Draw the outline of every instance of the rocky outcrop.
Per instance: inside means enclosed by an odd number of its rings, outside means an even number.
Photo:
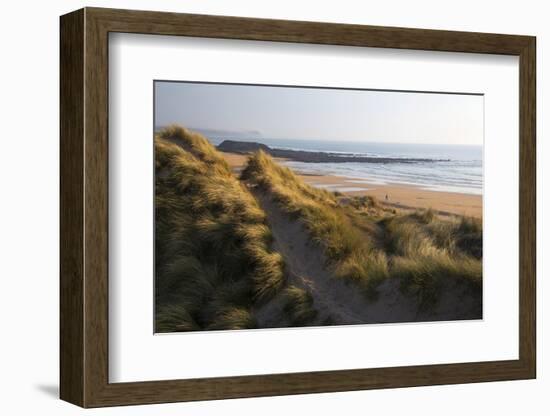
[[[442,159],[412,158],[371,157],[367,156],[339,153],[308,151],[281,149],[273,148],[261,143],[229,140],[224,140],[217,148],[219,151],[232,153],[245,154],[249,154],[261,150],[273,157],[308,163],[344,163],[348,162],[363,163],[415,163],[424,162],[447,161]]]

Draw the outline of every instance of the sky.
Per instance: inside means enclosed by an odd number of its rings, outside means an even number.
[[[366,90],[352,90],[230,84],[200,83],[155,81],[155,127],[176,123],[192,128],[207,130],[218,130],[262,138],[318,140],[338,140],[368,142],[483,145],[483,95],[447,94]]]

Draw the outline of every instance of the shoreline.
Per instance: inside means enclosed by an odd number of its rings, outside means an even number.
[[[424,189],[418,186],[392,183],[379,184],[374,181],[370,182],[366,179],[362,179],[331,175],[321,175],[302,173],[295,170],[293,171],[309,185],[333,191],[337,191],[349,196],[358,196],[369,195],[377,198],[385,206],[402,210],[426,209],[431,208],[441,215],[447,216],[452,215],[458,215],[482,218],[483,214],[482,205],[482,195]],[[220,152],[233,170],[240,171],[246,164],[247,156],[242,154]],[[286,159],[274,158],[278,161],[284,161]]]
[[[247,141],[241,141],[226,139],[216,146],[217,151],[245,155],[261,150],[275,158],[282,158],[293,161],[309,163],[345,163],[350,162],[373,163],[402,163],[433,162],[448,161],[451,159],[420,158],[416,157],[407,157],[371,156],[352,153],[329,152],[314,150],[302,150],[271,147],[263,143]]]

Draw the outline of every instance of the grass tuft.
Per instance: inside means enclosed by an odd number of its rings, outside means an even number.
[[[295,286],[291,286],[284,290],[284,310],[292,326],[304,326],[312,322],[317,316],[317,312],[313,305],[313,298],[311,294],[305,290]]]
[[[472,255],[469,248],[463,249],[461,246],[465,237],[464,219],[456,220],[440,220],[429,211],[421,211],[408,215],[398,215],[384,221],[387,251],[393,255],[390,275],[401,279],[402,286],[406,291],[418,294],[421,308],[433,307],[437,302],[446,284],[460,282],[475,289],[481,296],[482,265],[479,257]],[[481,235],[472,238],[474,244],[481,245]]]
[[[250,329],[257,328],[257,322],[251,314],[249,310],[243,308],[233,307],[227,308],[229,309],[222,310],[208,327],[208,329],[214,330],[216,329],[221,330]]]

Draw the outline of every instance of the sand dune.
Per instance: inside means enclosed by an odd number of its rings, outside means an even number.
[[[423,201],[432,206],[445,200],[447,212],[459,208],[459,199],[453,200],[448,193],[433,193],[433,202],[416,188],[379,187],[377,192],[384,192],[382,206],[372,197],[357,198],[352,195],[376,191],[371,184],[334,176],[298,175],[263,152],[256,153],[249,160],[243,155],[219,154],[205,137],[174,125],[158,133],[155,139],[156,173],[155,180],[156,235],[155,254],[155,328],[157,332],[240,329],[473,319],[482,317],[482,225],[479,220],[463,217],[440,218],[432,209],[401,213]],[[347,194],[339,195],[307,184],[331,190],[339,189]]]

